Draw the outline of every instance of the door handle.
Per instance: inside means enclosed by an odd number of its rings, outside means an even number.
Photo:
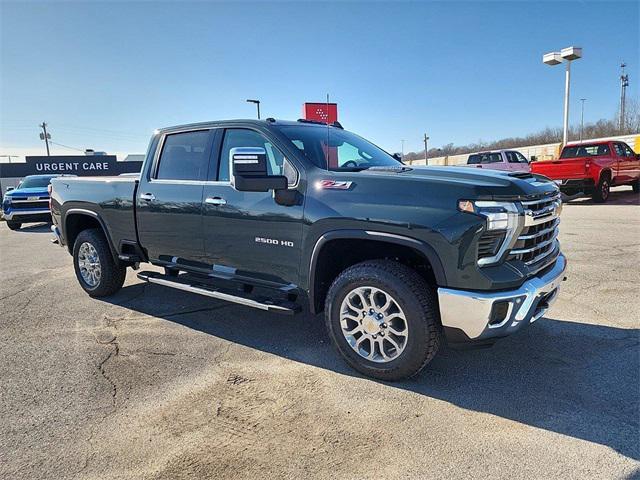
[[[148,201],[152,201],[155,200],[155,196],[151,193],[142,193],[144,194],[140,194],[139,198],[142,200]]]
[[[218,197],[208,197],[205,199],[205,203],[213,205],[221,206],[226,204],[226,200],[224,198]]]

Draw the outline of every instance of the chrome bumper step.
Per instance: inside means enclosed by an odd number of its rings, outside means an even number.
[[[144,271],[137,274],[138,278],[147,282],[165,286],[176,289],[238,304],[265,311],[291,315],[297,313],[301,310],[300,306],[286,300],[276,301],[271,299],[255,298],[239,295],[204,282],[200,282],[192,276],[187,274],[183,274],[176,276],[165,275],[158,272]]]

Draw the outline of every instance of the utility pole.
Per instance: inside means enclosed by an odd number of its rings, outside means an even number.
[[[621,73],[620,77],[621,85],[620,108],[619,129],[622,134],[625,127],[625,118],[626,96],[626,89],[629,85],[629,81],[628,76],[625,72],[626,63],[622,62],[621,65]]]
[[[584,109],[585,101],[588,99],[584,98],[581,98],[580,100],[582,104],[581,107],[581,117],[580,136],[580,142],[582,142],[583,138],[584,118]]]
[[[428,141],[430,137],[429,138],[425,132],[424,137],[425,156],[425,165],[428,165]]]
[[[401,140],[401,159],[404,163],[404,144],[405,140]]]
[[[40,134],[40,139],[45,141],[46,146],[47,156],[50,156],[49,141],[51,137],[49,133],[47,133],[46,126],[47,128],[47,124],[43,121],[43,122],[39,127],[43,129],[43,133]]]

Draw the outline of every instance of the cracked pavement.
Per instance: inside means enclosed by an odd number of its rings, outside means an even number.
[[[625,187],[613,190],[611,203],[599,206],[580,199],[564,206],[560,238],[569,262],[568,278],[552,311],[530,328],[485,350],[461,351],[443,349],[423,374],[411,381],[387,384],[361,377],[346,367],[328,343],[321,319],[305,314],[293,317],[279,316],[139,282],[130,270],[124,289],[109,300],[92,300],[78,286],[67,251],[50,244],[47,226],[34,226],[12,233],[0,222],[0,378],[0,478],[19,479],[343,478],[638,478],[640,474],[640,358],[639,339],[640,307],[640,198]]]

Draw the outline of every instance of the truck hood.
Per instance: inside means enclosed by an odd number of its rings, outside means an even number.
[[[453,189],[464,190],[472,189],[478,197],[509,197],[534,196],[552,193],[557,190],[557,186],[545,177],[524,172],[509,172],[494,170],[480,170],[456,167],[414,167],[403,169],[370,169],[361,171],[358,175],[371,176],[383,175],[388,178],[392,174],[398,179],[405,179],[427,184],[437,184],[441,186],[449,186]]]
[[[5,196],[11,197],[34,196],[43,196],[48,195],[48,191],[47,187],[34,187],[30,188],[25,188],[15,189],[9,192],[5,193]]]

